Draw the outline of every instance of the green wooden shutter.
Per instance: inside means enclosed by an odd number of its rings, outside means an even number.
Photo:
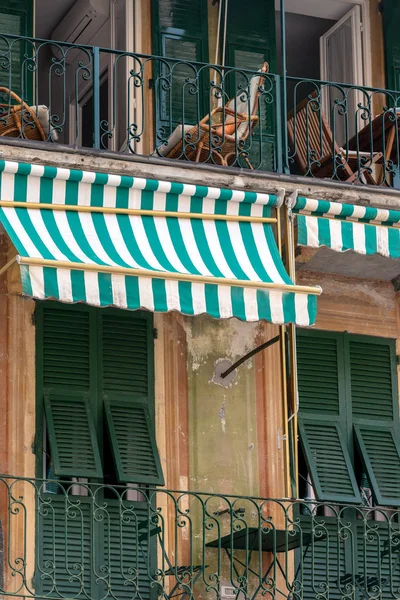
[[[400,91],[400,40],[398,32],[398,25],[400,21],[400,3],[396,0],[384,0],[383,7],[383,16],[384,38],[386,65],[386,77],[388,89],[393,90]]]
[[[275,20],[275,5],[274,0],[253,0],[251,4],[251,10],[246,9],[241,0],[228,0],[227,24],[226,65],[242,69],[257,70],[267,61],[271,73],[276,73],[276,43]],[[266,98],[261,95],[258,115],[260,120],[252,139],[248,139],[246,143],[248,147],[250,161],[254,168],[260,167],[266,170],[273,170],[276,162],[275,149],[276,140],[274,115],[276,110],[276,95],[271,106],[266,102]],[[248,87],[249,79],[239,73],[227,76],[228,92],[231,98],[237,94],[239,90]],[[244,162],[242,166],[246,166]]]
[[[101,314],[102,384],[106,419],[117,473],[120,481],[160,485],[164,483],[155,437],[154,416],[154,379],[152,321],[151,315],[145,315],[141,318],[127,314],[112,312]]]
[[[392,422],[398,413],[397,404],[395,352],[393,341],[361,336],[347,336],[350,372],[352,413],[354,419],[365,418],[372,420],[387,420]]]
[[[321,596],[334,600],[338,600],[344,597],[345,587],[341,582],[348,571],[346,560],[349,545],[348,541],[347,530],[341,531],[339,520],[332,519],[328,517],[318,518],[301,517],[301,531],[308,532],[314,529],[314,539],[308,549],[296,550],[296,568],[300,568],[297,579],[302,587],[302,592],[299,596],[308,600],[319,600]]]
[[[400,549],[398,524],[393,520],[381,523],[366,520],[356,526],[357,538],[357,564],[356,575],[358,576],[359,584],[365,597],[374,597],[383,600],[389,600],[395,598],[400,587],[400,564],[399,557]]]
[[[118,477],[121,482],[131,482],[147,484],[164,485],[164,481],[158,452],[155,439],[155,434],[146,399],[144,403],[127,399],[105,398],[105,404],[106,416]]]
[[[341,502],[362,502],[353,470],[345,438],[338,424],[332,423],[331,420],[313,419],[300,416],[299,421],[299,429],[300,437],[316,495],[319,500],[325,500]]]
[[[362,502],[354,473],[349,452],[346,419],[344,370],[343,355],[343,342],[341,334],[318,331],[299,331],[297,339],[298,378],[300,406],[299,423],[300,440],[316,494],[318,499],[345,502]]]
[[[88,395],[77,392],[73,394],[59,391],[51,391],[44,394],[44,402],[48,434],[50,443],[51,452],[54,464],[54,471],[56,476],[85,477],[102,477],[102,469],[99,449],[97,441],[95,423],[91,409]]]
[[[32,95],[32,75],[28,70],[28,65],[26,62],[23,68],[24,55],[29,56],[32,52],[32,47],[22,41],[15,41],[0,39],[0,54],[5,57],[0,68],[0,85],[9,88],[20,96],[23,95],[25,101],[30,102]],[[33,0],[0,0],[0,34],[8,34],[31,37],[33,36]],[[23,76],[27,79],[23,82]],[[10,63],[7,62],[10,57]]]
[[[147,535],[149,528],[154,530],[155,526],[151,524],[151,513],[148,502],[132,502],[124,499],[122,504],[111,499],[107,501],[107,508],[108,518],[105,524],[104,539],[105,558],[104,563],[110,568],[110,581],[112,588],[112,595],[119,600],[132,600],[133,598],[148,599],[156,595],[157,589],[151,587],[151,581],[155,579],[156,559],[157,554],[156,543],[156,537]]]
[[[162,0],[152,0],[152,28],[154,53],[163,57],[192,62],[208,62],[208,33],[207,0],[170,0],[166,3]],[[199,79],[197,75],[198,69],[193,66],[166,61],[167,65],[155,60],[153,65],[155,86],[156,122],[156,142],[158,146],[161,140],[166,140],[178,123],[195,124],[209,112],[209,107],[205,103],[206,80],[210,73],[203,73]]]
[[[37,527],[40,537],[40,544],[36,552],[36,582],[35,589],[37,594],[47,597],[68,598],[85,598],[84,590],[89,595],[91,588],[91,577],[94,570],[93,557],[93,548],[97,547],[93,542],[93,517],[91,513],[91,498],[69,498],[65,495],[46,495],[38,498]]]
[[[399,437],[390,426],[377,426],[372,423],[354,425],[358,447],[375,497],[378,504],[384,506],[400,506],[400,448]]]
[[[358,449],[378,504],[400,506],[400,441],[395,349],[394,341],[363,336],[347,336],[346,341],[348,349],[350,376],[350,388],[354,428]]]
[[[91,406],[91,362],[92,358],[90,324],[90,312],[87,308],[59,307],[55,304],[39,305],[37,334],[38,372],[38,397],[43,399],[51,451],[56,475],[61,476],[100,477],[102,473],[98,443],[96,433],[96,419]]]

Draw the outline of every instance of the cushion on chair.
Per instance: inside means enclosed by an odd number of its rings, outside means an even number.
[[[47,138],[48,138],[50,129],[49,116],[49,108],[44,105],[39,105],[37,106],[31,106],[32,111],[36,114],[38,120]],[[57,131],[52,127],[50,136],[52,141],[56,142],[59,139]]]
[[[169,137],[166,145],[162,145],[158,146],[155,154],[158,154],[162,156],[167,156],[172,149],[180,142],[181,142],[185,134],[187,134],[195,125],[189,125],[185,124],[185,125],[179,124],[175,129]]]

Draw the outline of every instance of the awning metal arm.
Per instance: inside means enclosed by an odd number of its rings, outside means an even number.
[[[239,366],[258,353],[276,343],[280,340],[280,336],[277,336],[255,348],[241,358],[233,364],[225,371],[221,374],[221,378],[225,378],[231,373]]]
[[[0,276],[8,270],[14,263],[18,261],[18,256],[14,256],[11,260],[6,263],[1,269],[0,267]]]

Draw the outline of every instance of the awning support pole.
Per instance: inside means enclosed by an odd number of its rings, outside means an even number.
[[[291,404],[290,409],[290,415],[288,421],[290,436],[290,458],[292,474],[291,480],[292,484],[291,494],[293,498],[298,498],[298,421],[299,401],[298,392],[297,369],[296,327],[292,322],[288,327],[289,333],[290,389]],[[288,256],[288,273],[292,281],[296,285],[295,241],[294,238],[294,225],[292,208],[296,202],[298,193],[297,190],[291,194],[286,207],[287,236]]]

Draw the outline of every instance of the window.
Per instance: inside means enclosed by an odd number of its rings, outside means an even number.
[[[46,452],[45,469],[47,475],[50,465],[55,476],[64,478],[77,477],[102,479],[114,483],[164,484],[154,433],[154,404],[152,318],[150,314],[131,313],[110,309],[99,309],[77,306],[65,306],[54,303],[43,303],[38,306],[37,317],[38,402],[45,415],[45,425],[49,447]]]
[[[144,600],[150,600],[153,593],[147,573],[153,573],[156,568],[156,537],[151,530],[152,494],[146,492],[147,487],[164,483],[154,433],[153,314],[90,307],[83,305],[63,305],[52,301],[37,303],[37,441],[43,440],[43,452],[38,448],[38,474],[55,480],[50,485],[38,486],[37,502],[36,591],[48,597],[89,597],[99,600],[106,597],[110,588],[119,600],[127,600],[137,595]],[[142,493],[130,488],[138,484]]]
[[[33,64],[27,60],[33,53],[31,44],[10,39],[2,39],[0,40],[0,53],[4,58],[1,65],[2,79],[2,86],[9,88],[19,96],[23,95],[23,101],[30,103],[32,99],[32,89],[33,81],[31,69]],[[33,34],[33,0],[0,0],[0,27],[3,34],[8,35],[24,36],[31,37]],[[10,101],[7,96],[5,102]]]
[[[298,331],[298,374],[300,405],[299,426],[300,438],[307,469],[310,475],[317,499],[337,502],[362,503],[360,488],[367,477],[376,504],[383,506],[400,506],[400,435],[395,354],[395,344],[393,340],[321,331]]]

